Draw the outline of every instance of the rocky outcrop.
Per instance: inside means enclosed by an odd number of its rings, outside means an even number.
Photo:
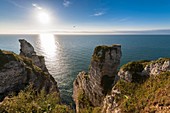
[[[48,72],[47,68],[46,68],[44,56],[40,56],[36,55],[36,52],[35,52],[33,47],[30,43],[23,39],[21,39],[19,40],[21,48],[20,51],[20,55],[26,57],[31,58],[34,64],[39,67],[45,72]]]
[[[155,77],[160,76],[167,76],[167,77],[167,79],[170,74],[169,72],[170,70],[170,59],[168,58],[160,58],[160,59],[153,61],[144,61],[130,62],[126,64],[121,67],[117,77],[119,78],[119,83],[116,84],[112,89],[111,94],[107,95],[104,100],[103,102],[102,109],[102,113],[120,113],[124,112],[121,110],[122,104],[120,108],[120,104],[125,103],[126,102],[120,101],[123,100],[127,101],[127,103],[130,102],[130,99],[133,94],[130,93],[136,93],[135,96],[138,94],[140,94],[142,91],[142,90],[146,91],[149,90],[150,93],[147,95],[151,94],[154,95],[154,92],[156,95],[156,88],[158,87],[153,85],[154,83],[155,82],[155,84],[161,84],[160,87],[169,87],[167,82],[163,81],[164,79],[162,81],[158,79],[158,80],[160,83],[157,83],[155,79],[155,81],[154,80]],[[168,109],[170,107],[168,103],[166,106],[162,105],[162,108],[166,108]],[[157,107],[153,105],[152,108],[156,109],[154,110],[156,111],[160,111],[162,110],[155,108]],[[135,89],[132,89],[124,88],[123,86],[133,87]],[[167,95],[163,97],[165,98],[169,98],[166,93],[163,93],[163,95]],[[145,82],[145,84],[147,88],[143,87],[141,86],[144,84]],[[151,89],[153,86],[154,91],[153,93]],[[157,90],[160,91],[161,88],[158,88]],[[139,90],[140,93],[139,93],[135,90]],[[153,79],[149,80],[147,79],[152,78],[154,78]],[[126,81],[121,83],[122,79],[124,81]],[[139,100],[138,98],[142,98],[144,97],[140,97],[136,98]],[[160,75],[161,73],[165,73],[165,74]],[[149,86],[150,82],[152,85],[150,86]],[[152,87],[149,89],[146,89],[149,87]],[[165,84],[165,86],[161,85],[164,84]],[[169,74],[166,75],[167,72]],[[116,85],[118,86],[120,87],[116,87]],[[158,102],[155,104],[159,104]],[[150,99],[146,100],[149,101],[149,100]],[[150,102],[154,103],[151,101],[150,101]],[[126,110],[128,108],[127,106]],[[157,77],[160,78],[162,77]],[[148,80],[147,82],[145,81]]]
[[[147,61],[139,61],[135,62],[130,62],[126,64],[121,67],[118,73],[117,78],[122,79],[128,82],[139,82],[143,74],[142,73],[143,69],[144,71],[144,66],[146,65],[145,63],[149,62]]]
[[[168,58],[161,58],[155,61],[153,61],[149,63],[145,66],[143,72],[142,70],[142,75],[146,75],[153,76],[159,75],[160,73],[170,71],[170,59]]]
[[[51,76],[46,68],[44,60],[44,58],[36,55],[36,52],[34,52],[34,49],[31,44],[24,40],[20,40],[21,44],[21,51],[20,55],[18,55],[12,52],[0,50],[0,100],[1,100],[6,96],[11,93],[14,92],[16,93],[25,88],[29,85],[32,85],[35,90],[39,91],[43,89],[47,92],[45,93],[56,92],[59,94],[57,83],[52,76]]]
[[[170,71],[170,59],[168,58],[160,58],[160,59],[153,61],[145,61],[131,62],[127,64],[126,64],[123,66],[122,67],[118,73],[118,77],[125,80],[129,82],[138,82],[140,81],[136,79],[139,79],[146,78],[146,77],[159,75],[160,73]]]
[[[88,105],[93,106],[100,106],[102,103],[105,96],[112,87],[112,85],[114,81],[115,76],[117,73],[117,69],[120,63],[121,55],[121,45],[113,45],[111,46],[100,46],[96,47],[92,56],[91,64],[90,65],[89,71],[88,73],[82,72],[79,73],[76,79],[73,84],[73,98],[75,102],[76,106],[76,111],[79,112],[79,108],[83,108]],[[86,101],[86,104],[83,102]]]
[[[102,110],[102,113],[121,113],[121,109],[119,107],[118,109],[118,104],[116,100],[116,96],[121,94],[121,92],[116,89],[113,88],[111,92],[111,95],[108,95],[104,98]]]

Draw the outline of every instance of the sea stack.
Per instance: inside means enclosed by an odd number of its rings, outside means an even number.
[[[122,57],[121,49],[121,45],[114,45],[110,46],[98,46],[96,47],[92,56],[91,62],[88,73],[84,72],[84,71],[79,73],[73,84],[73,98],[75,102],[76,106],[76,111],[79,112],[79,109],[84,108],[88,106],[92,106],[96,107],[97,106],[101,106],[102,102],[104,98],[108,92],[112,88],[112,84],[114,83],[115,76],[117,73],[117,69],[120,63],[121,55]]]

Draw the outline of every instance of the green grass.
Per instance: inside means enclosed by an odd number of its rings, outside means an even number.
[[[59,97],[57,93],[46,94],[44,90],[43,90],[39,93],[35,92],[32,88],[33,87],[28,87],[26,90],[22,91],[16,96],[11,96],[10,98],[6,98],[0,106],[0,112],[3,113],[3,112],[6,113],[73,113],[73,109],[72,111],[68,106],[60,104],[60,102]]]
[[[14,53],[0,50],[0,60],[1,58],[0,65],[0,69],[4,67],[3,66],[7,63],[11,61],[17,60],[14,54]]]
[[[60,101],[59,97],[57,93],[46,94],[44,90],[40,90],[42,91],[39,93],[35,92],[35,90],[33,90],[32,86],[29,86],[29,87],[22,91],[16,96],[12,95],[6,98],[5,99],[0,105],[0,113],[74,113],[74,110],[69,106],[61,104]],[[80,110],[80,113],[99,113],[101,112],[101,108],[99,107],[92,107],[89,102],[88,100],[85,96],[83,92],[80,92],[79,99],[80,103],[85,105],[83,109],[82,107]]]
[[[87,108],[91,107],[91,106],[90,102],[88,98],[85,94],[84,91],[80,90],[78,92],[78,99],[80,108]]]
[[[170,72],[166,72],[159,75],[160,76],[152,77],[148,78],[143,84],[133,83],[128,83],[122,80],[121,80],[117,83],[115,87],[121,92],[121,95],[118,95],[115,97],[123,113],[137,113],[142,112],[155,111],[157,110],[156,107],[152,107],[155,106],[157,103],[159,107],[160,106],[164,106],[162,107],[170,106],[170,98],[167,96],[170,95]]]
[[[1,58],[0,65],[0,69],[4,68],[4,65],[10,62],[11,61],[16,61],[25,63],[27,68],[29,68],[29,70],[35,72],[36,73],[37,72],[41,73],[45,76],[47,76],[47,74],[42,71],[39,67],[33,64],[32,59],[18,55],[12,52],[1,50],[0,51],[0,60]]]
[[[149,77],[145,76],[142,76],[138,73],[140,73],[145,69],[143,68],[151,62],[148,60],[142,60],[140,61],[130,62],[122,66],[121,69],[124,71],[129,71],[132,75],[132,82],[141,83],[145,82],[145,80]]]
[[[34,65],[32,64],[32,60],[28,58],[18,55],[12,52],[6,51],[2,50],[4,51],[0,50],[0,60],[1,58],[0,68],[4,68],[3,67],[5,64],[10,62],[11,61],[21,61],[25,63],[26,65],[30,66]]]
[[[80,109],[80,113],[101,113],[101,107],[88,107],[90,108],[86,108]]]
[[[97,46],[94,51],[94,53],[92,57],[92,60],[98,62],[103,62],[105,58],[105,52],[112,49],[114,46],[116,46],[116,45],[108,46],[102,45],[104,46]]]
[[[79,89],[78,94],[79,108],[80,106],[79,112],[82,113],[100,113],[101,112],[101,108],[100,107],[96,107],[92,106],[92,105],[88,98],[81,89],[80,91]]]
[[[139,72],[143,71],[144,67],[151,61],[148,60],[142,60],[140,61],[130,62],[122,66],[121,69],[123,69],[125,71],[138,72]]]

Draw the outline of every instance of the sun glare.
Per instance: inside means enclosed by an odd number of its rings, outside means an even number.
[[[40,11],[40,13],[39,11],[37,16],[40,23],[41,22],[43,24],[48,24],[50,21],[50,17],[48,13],[44,11]]]
[[[57,47],[55,43],[55,38],[53,34],[41,34],[39,35],[41,47],[45,53],[48,58],[49,56],[49,59],[55,57],[56,55],[56,49]]]

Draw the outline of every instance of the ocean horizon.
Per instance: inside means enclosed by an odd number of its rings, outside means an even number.
[[[163,57],[170,57],[170,35],[55,35],[51,34],[29,35],[14,35],[0,35],[0,49],[5,50],[12,51],[19,54],[20,46],[18,40],[21,39],[25,39],[33,45],[37,54],[45,56],[45,62],[49,71],[57,81],[63,102],[68,103],[66,104],[72,103],[72,94],[73,82],[79,72],[83,71],[83,70],[87,72],[90,64],[91,56],[93,52],[95,47],[99,45],[104,45],[121,44],[122,50],[121,66],[126,63],[131,61],[142,60],[152,60],[157,59]]]

